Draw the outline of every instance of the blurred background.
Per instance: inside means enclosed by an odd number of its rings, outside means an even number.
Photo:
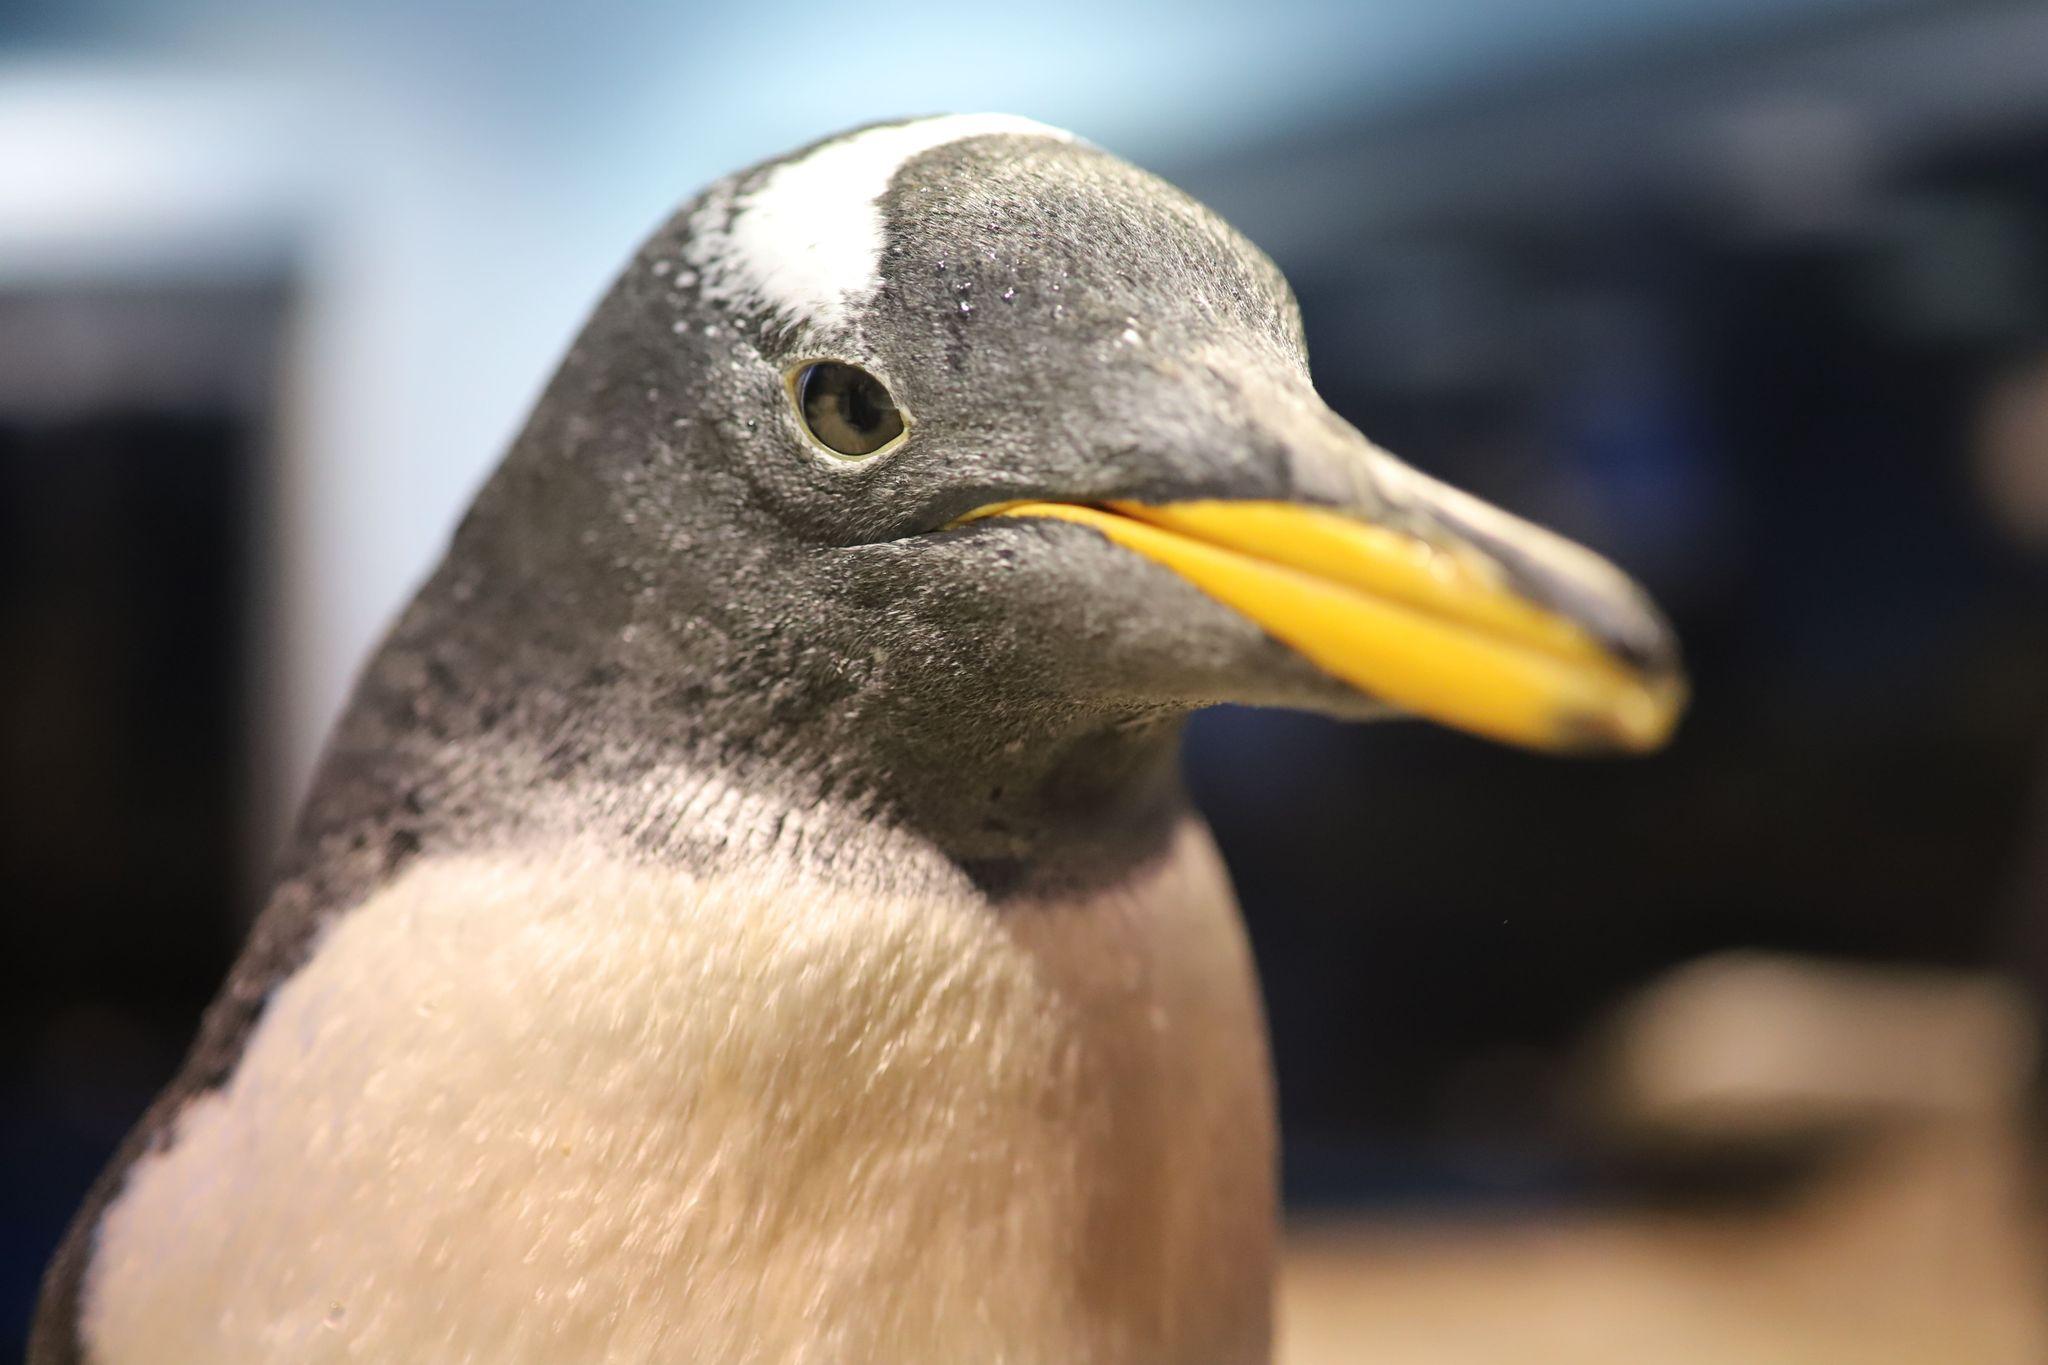
[[[1415,464],[1596,546],[1632,569],[1676,618],[1698,701],[1669,753],[1624,765],[1538,760],[1418,726],[1342,727],[1294,715],[1215,711],[1194,724],[1187,769],[1239,881],[1267,992],[1281,1076],[1291,1228],[1282,1310],[1285,1361],[2048,1361],[2048,1270],[2036,1244],[2036,997],[2048,977],[2048,6],[1973,0],[1268,0],[1265,4],[781,5],[0,0],[0,1287],[0,1341],[20,1340],[40,1267],[97,1167],[177,1062],[264,889],[268,862],[356,664],[433,556],[613,270],[674,203],[723,172],[857,121],[949,109],[1007,108],[1071,128],[1184,186],[1270,251],[1299,289],[1320,388],[1337,409]]]

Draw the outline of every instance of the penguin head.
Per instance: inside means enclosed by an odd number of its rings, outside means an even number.
[[[1641,593],[1601,559],[1419,474],[1376,447],[1316,396],[1292,291],[1264,254],[1186,195],[1085,142],[1022,118],[957,115],[864,128],[720,181],[649,239],[587,326],[507,468],[526,490],[519,532],[584,587],[572,612],[637,640],[641,666],[655,670],[708,644],[791,713],[884,717],[898,729],[1021,737],[1038,724],[1094,719],[1125,727],[1227,700],[1352,716],[1402,711],[1539,749],[1649,749],[1664,739],[1683,692],[1668,631]]]

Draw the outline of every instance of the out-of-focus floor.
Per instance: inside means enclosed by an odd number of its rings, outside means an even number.
[[[1768,1212],[1573,1216],[1514,1222],[1308,1223],[1292,1229],[1281,1279],[1279,1359],[1286,1365],[1607,1365],[1837,1365],[2037,1365],[2048,1360],[2048,1274],[2023,1173],[2022,1143],[2010,1129],[1952,1122],[1892,1133],[1847,1158],[1795,1202]]]

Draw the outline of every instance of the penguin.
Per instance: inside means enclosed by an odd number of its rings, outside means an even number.
[[[1684,700],[1673,637],[1645,595],[1608,562],[1398,463],[1318,399],[1290,286],[1259,250],[1191,198],[1076,136],[1015,116],[955,115],[865,126],[716,182],[654,232],[605,294],[437,566],[370,660],[326,748],[271,896],[183,1066],[94,1188],[48,1270],[29,1349],[38,1365],[155,1362],[1253,1362],[1269,1360],[1276,1223],[1274,1086],[1253,967],[1225,869],[1176,777],[1183,718],[1215,702],[1424,718],[1536,750],[1633,753],[1662,743]]]

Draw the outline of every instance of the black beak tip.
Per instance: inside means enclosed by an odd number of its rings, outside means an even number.
[[[1683,683],[1684,669],[1676,634],[1654,608],[1644,601],[1639,614],[1633,614],[1623,629],[1603,631],[1597,635],[1617,661],[1652,683],[1663,684]]]
[[[1683,686],[1684,670],[1676,633],[1648,595],[1629,584],[1623,592],[1593,591],[1553,584],[1552,599],[1556,608],[1579,623],[1618,665],[1625,667],[1653,686]]]

